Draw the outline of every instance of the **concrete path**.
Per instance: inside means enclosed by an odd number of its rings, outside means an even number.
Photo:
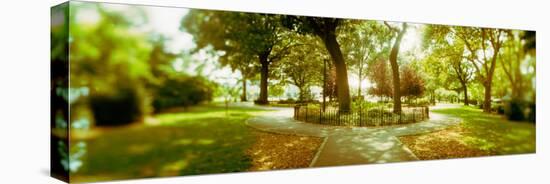
[[[459,123],[459,119],[451,118],[441,114],[430,112],[430,119],[417,123],[405,125],[382,127],[345,127],[321,125],[301,122],[293,119],[293,108],[274,108],[269,109],[275,110],[264,115],[251,118],[247,121],[248,126],[264,131],[287,134],[321,137],[325,139],[310,166],[312,167],[378,163],[398,162],[403,161],[418,160],[418,158],[405,146],[400,142],[397,136],[420,134],[440,130]],[[432,109],[448,108],[457,107],[454,105],[438,105]]]

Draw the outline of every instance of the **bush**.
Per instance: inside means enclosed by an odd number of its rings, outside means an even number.
[[[320,102],[318,100],[310,99],[308,100],[299,100],[295,102],[298,103],[307,103],[310,104],[308,103],[316,104]]]
[[[202,102],[211,101],[213,97],[213,93],[216,86],[212,83],[201,77],[180,77],[167,78],[165,82],[155,90],[154,95],[153,106],[156,112],[169,108],[176,107],[185,107],[198,104]]]
[[[135,121],[139,119],[143,114],[141,107],[141,103],[140,98],[136,90],[132,88],[123,88],[118,90],[115,94],[95,94],[90,96],[90,107],[92,110],[96,126],[109,126],[124,125]]]
[[[297,101],[292,98],[289,98],[285,100],[281,100],[276,103],[280,104],[295,104],[296,102]]]
[[[505,114],[509,120],[521,121],[526,119],[525,113],[524,112],[527,107],[524,102],[520,101],[522,100],[513,99],[507,103],[505,111]]]
[[[491,107],[492,111],[497,113],[498,114],[504,114],[505,112],[505,108],[503,104],[499,103],[494,103],[496,104],[492,104]]]
[[[411,105],[414,106],[427,106],[431,105],[430,99],[424,98],[420,98],[422,99],[415,100],[413,104]]]
[[[372,118],[377,118],[381,116],[390,117],[394,115],[396,115],[389,110],[379,109],[368,109],[367,112],[367,117]]]

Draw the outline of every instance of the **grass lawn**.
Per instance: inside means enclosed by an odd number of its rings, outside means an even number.
[[[499,155],[529,153],[534,153],[536,150],[536,133],[535,124],[526,122],[516,122],[506,120],[503,116],[492,114],[483,113],[482,110],[472,107],[463,106],[459,108],[441,109],[433,110],[433,112],[460,118],[463,120],[460,124],[442,131],[420,135],[407,136],[401,137],[402,142],[405,144],[421,159],[453,158],[462,157],[492,155]]]
[[[158,123],[154,125],[142,125],[101,130],[95,138],[84,140],[72,140],[71,144],[75,150],[70,150],[75,155],[85,153],[80,156],[73,156],[72,159],[81,161],[82,165],[72,176],[73,181],[82,182],[163,176],[171,176],[214,173],[245,171],[249,169],[252,165],[250,156],[245,151],[255,143],[255,138],[251,130],[243,122],[253,114],[265,112],[264,110],[248,107],[231,107],[227,115],[224,106],[207,105],[187,109],[183,112],[173,112],[161,114],[154,116]]]

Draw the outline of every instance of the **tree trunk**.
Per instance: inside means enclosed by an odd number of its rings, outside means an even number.
[[[401,113],[402,110],[401,105],[401,99],[400,84],[399,67],[397,61],[397,56],[399,51],[400,43],[406,31],[407,27],[406,23],[403,23],[403,27],[401,31],[400,30],[392,48],[389,58],[392,70],[393,84],[393,91],[394,95],[393,100],[394,100],[393,111],[395,113]]]
[[[361,90],[362,86],[361,82],[362,84],[362,61],[361,59],[359,66],[358,82],[358,98],[361,100],[359,101],[363,101],[363,98],[361,92],[362,94]]]
[[[298,101],[301,102],[302,102],[306,99],[304,99],[305,97],[304,92],[305,94],[305,89],[304,91],[303,86],[298,86],[299,94]]]
[[[485,90],[484,99],[484,112],[491,112],[491,102],[492,82],[495,69],[496,63],[500,48],[500,46],[496,46],[495,51],[494,51],[489,70],[487,74],[486,80],[484,83]]]
[[[247,87],[247,81],[246,77],[243,76],[242,83],[243,87],[242,85],[242,91],[241,100],[242,102],[246,102],[247,100],[247,90],[246,85]]]
[[[465,82],[461,82],[463,88],[464,98],[464,105],[467,106],[469,105],[468,92],[467,86]]]
[[[323,59],[323,83],[322,100],[322,111],[325,112],[326,108],[326,96],[327,88],[326,90],[327,83],[326,79],[327,75],[326,73],[326,69],[327,65],[326,67],[327,62],[326,59]]]
[[[268,104],[268,81],[269,67],[268,56],[263,54],[259,56],[260,64],[261,62],[260,89],[260,93],[259,97],[256,102],[258,104]]]
[[[351,109],[349,88],[347,71],[346,64],[343,57],[340,47],[336,39],[336,35],[332,33],[332,34],[329,33],[323,37],[323,41],[332,59],[334,65],[336,69],[336,81],[337,93],[339,104],[339,111],[345,112],[349,112]]]
[[[484,85],[485,90],[484,99],[483,111],[486,112],[491,112],[491,90],[492,86],[489,81],[488,83],[486,80],[486,83]]]

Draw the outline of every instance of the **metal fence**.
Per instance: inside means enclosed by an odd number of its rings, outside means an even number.
[[[294,119],[310,123],[341,126],[358,126],[362,127],[369,126],[383,126],[403,124],[412,123],[424,120],[429,119],[429,107],[403,107],[401,114],[392,113],[392,109],[385,108],[383,107],[367,108],[355,111],[347,112],[341,112],[335,107],[327,107],[323,112],[319,106],[297,105],[294,108]]]

